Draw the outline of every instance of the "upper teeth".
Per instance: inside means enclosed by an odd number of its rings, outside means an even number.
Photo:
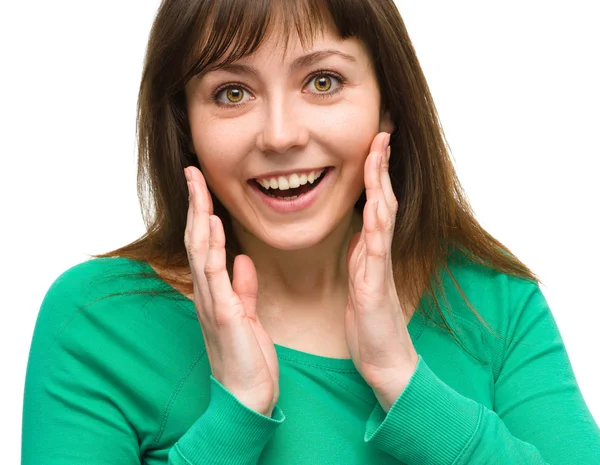
[[[295,173],[287,176],[282,176],[259,179],[255,180],[266,189],[274,189],[287,190],[291,188],[296,188],[309,182],[311,184],[321,176],[325,170],[321,169],[322,170],[312,171],[308,173],[298,174]]]

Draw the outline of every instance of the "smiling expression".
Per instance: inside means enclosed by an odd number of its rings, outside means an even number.
[[[380,91],[371,59],[365,46],[355,38],[341,40],[332,30],[314,38],[311,50],[304,50],[297,38],[291,38],[286,56],[277,34],[273,34],[255,53],[224,68],[201,73],[186,85],[186,99],[193,146],[208,185],[237,223],[262,242],[279,249],[296,250],[317,244],[334,231],[345,217],[352,214],[354,205],[364,188],[364,163],[375,135],[382,130],[388,130],[380,113]]]

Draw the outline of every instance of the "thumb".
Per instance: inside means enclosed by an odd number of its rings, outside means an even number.
[[[246,255],[239,255],[235,257],[233,268],[232,290],[237,294],[241,301],[247,316],[256,321],[256,308],[258,289],[258,280],[255,266],[251,258]]]

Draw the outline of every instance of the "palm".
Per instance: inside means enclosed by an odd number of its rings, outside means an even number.
[[[279,370],[278,360],[273,341],[264,328],[258,319],[254,320],[249,318],[251,328],[262,351],[273,380],[275,388],[278,388]],[[278,397],[279,392],[275,392],[275,397]]]
[[[366,246],[364,239],[365,237],[364,227],[363,230],[353,236],[350,242],[348,259],[349,265],[348,269],[349,277],[349,288],[345,314],[345,326],[347,345],[351,356],[359,373],[364,376],[364,371],[368,370],[368,366],[364,366],[362,354],[365,348],[360,346],[357,328],[357,321],[363,308],[363,304],[368,296],[369,289],[364,280],[365,268]]]
[[[279,368],[278,360],[275,348],[271,338],[262,325],[259,319],[256,306],[257,300],[258,284],[256,270],[250,257],[243,255],[238,255],[234,261],[234,265],[232,285],[232,289],[239,300],[250,327],[260,347],[269,371],[275,391],[274,398],[278,398],[279,394],[278,390]]]

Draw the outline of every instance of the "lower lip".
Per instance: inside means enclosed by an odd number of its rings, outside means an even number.
[[[329,168],[317,186],[310,191],[292,200],[288,200],[280,199],[264,194],[254,182],[250,183],[253,191],[259,196],[263,203],[278,213],[290,213],[304,210],[308,208],[314,203],[321,192],[325,189],[331,178],[330,175],[334,168]]]

